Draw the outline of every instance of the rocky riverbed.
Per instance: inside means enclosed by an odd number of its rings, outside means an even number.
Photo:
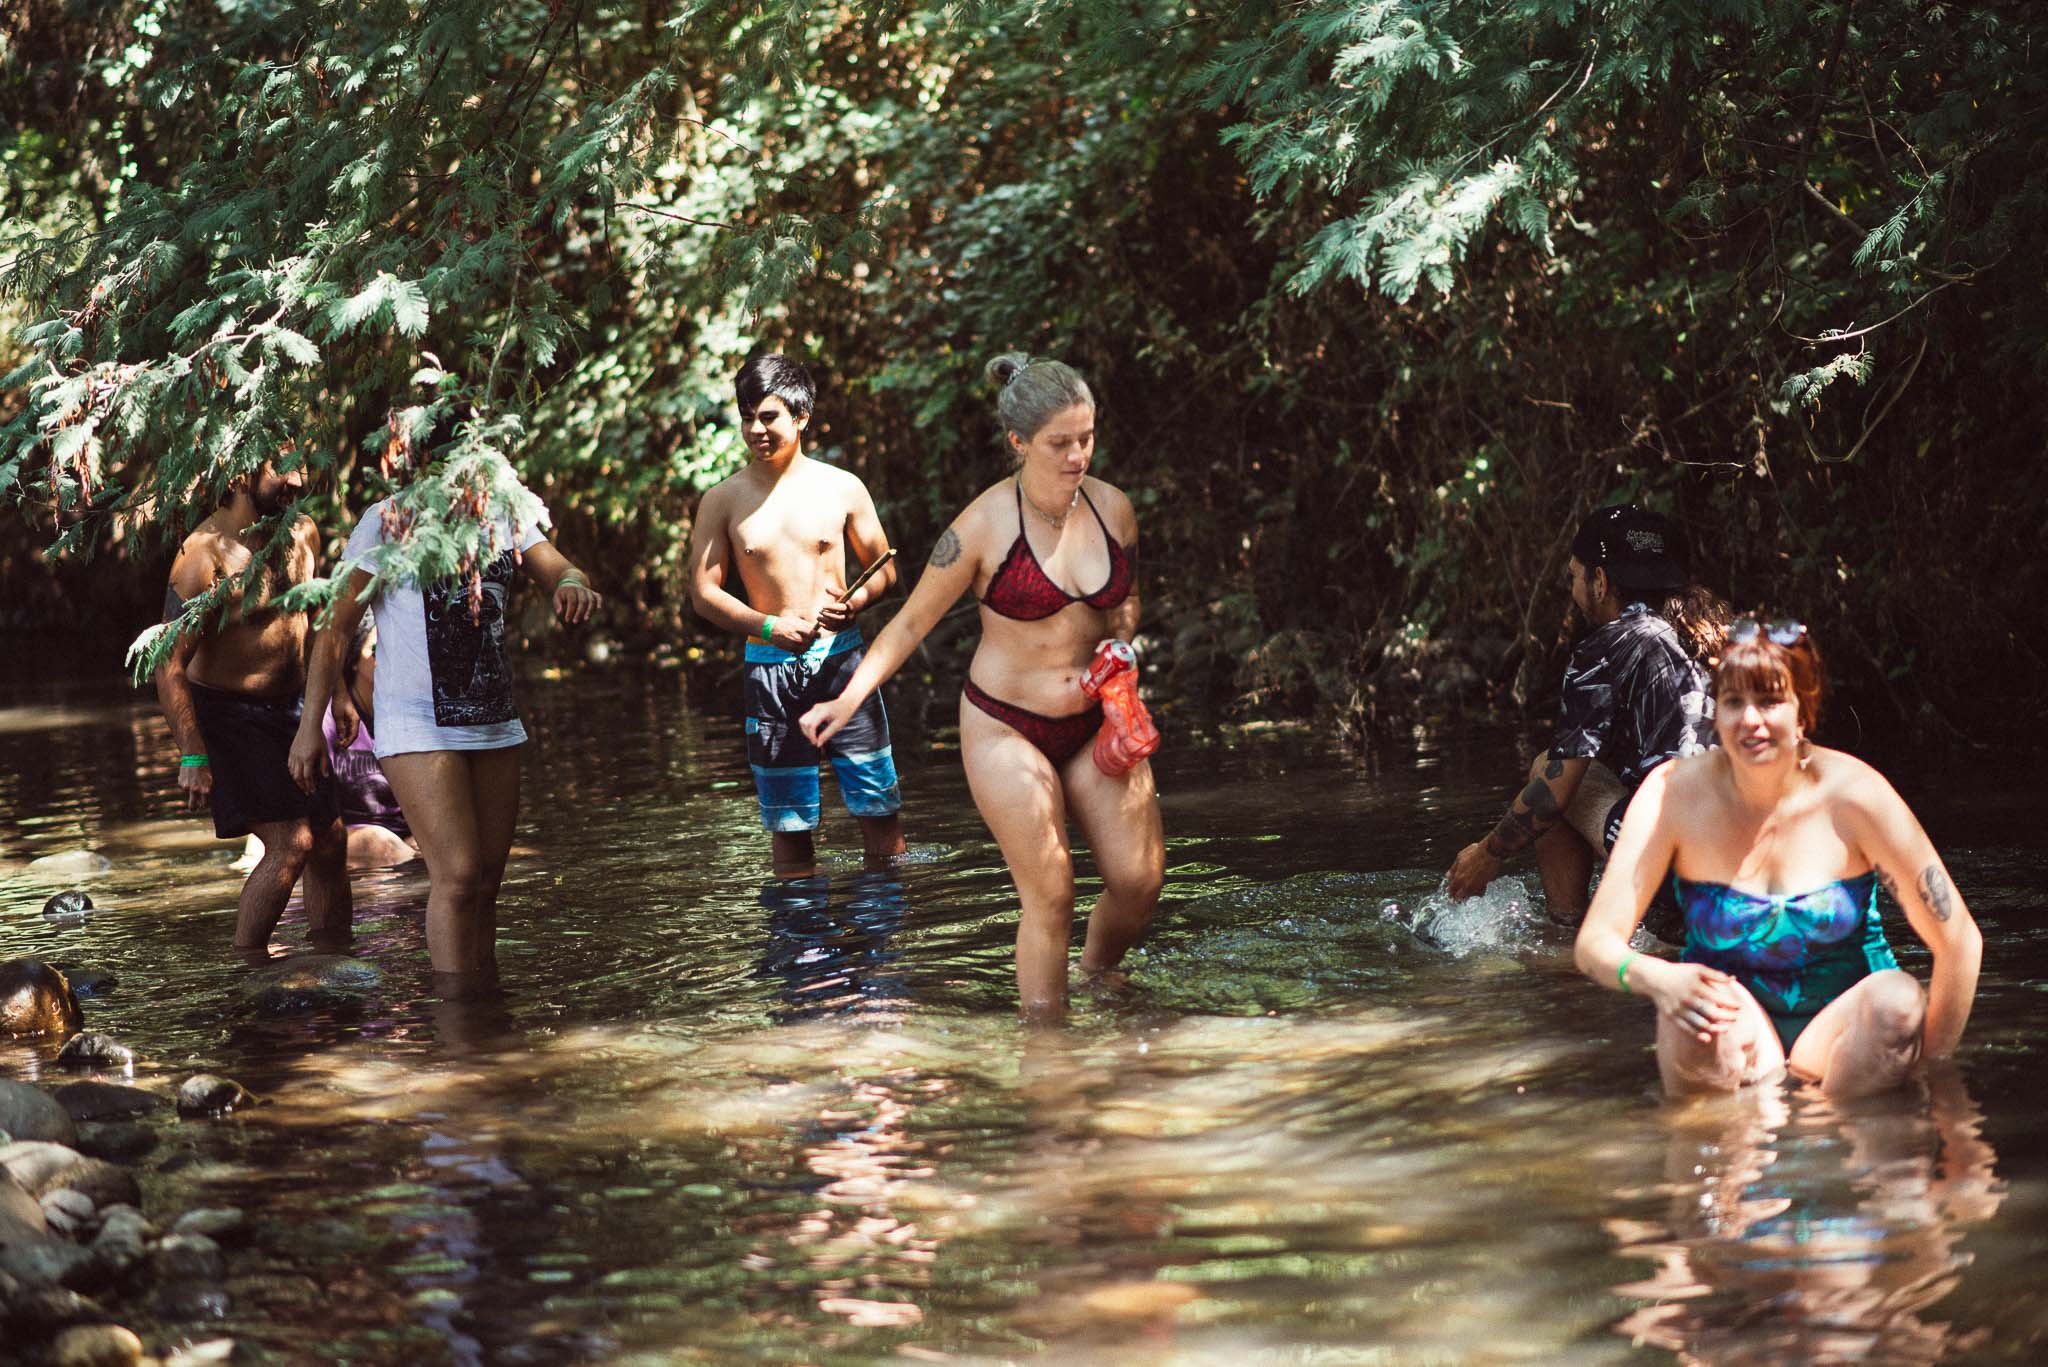
[[[248,1220],[235,1208],[164,1209],[158,1172],[189,1156],[189,1146],[164,1143],[174,1127],[228,1124],[260,1100],[229,1077],[153,1067],[117,1038],[84,1029],[84,1013],[66,969],[34,958],[0,961],[0,1033],[48,1047],[48,1078],[32,1082],[0,1077],[0,1360],[57,1367],[119,1367],[143,1363],[195,1364],[230,1360],[236,1344],[216,1331],[229,1309],[230,1265],[248,1236]],[[302,955],[252,971],[232,1007],[250,1015],[344,1009],[379,982],[375,966],[344,956]],[[80,978],[107,977],[73,966]]]

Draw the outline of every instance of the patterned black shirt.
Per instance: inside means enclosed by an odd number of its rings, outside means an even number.
[[[1593,631],[1575,647],[1564,675],[1559,723],[1550,748],[1553,758],[1597,758],[1611,770],[1631,794],[1651,770],[1668,758],[1695,753],[1715,743],[1707,671],[1683,650],[1673,625],[1641,603],[1632,603],[1613,621]]]

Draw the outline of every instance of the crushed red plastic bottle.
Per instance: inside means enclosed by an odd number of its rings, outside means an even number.
[[[1162,739],[1139,695],[1136,654],[1128,643],[1114,639],[1103,640],[1078,682],[1084,694],[1103,705],[1104,721],[1093,746],[1093,759],[1100,772],[1113,777],[1127,773],[1158,749]]]

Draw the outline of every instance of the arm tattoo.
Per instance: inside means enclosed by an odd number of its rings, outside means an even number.
[[[1561,820],[1561,812],[1549,785],[1541,779],[1532,779],[1522,793],[1518,801],[1502,818],[1486,842],[1487,852],[1497,858],[1504,858],[1531,845]]]
[[[931,554],[929,562],[933,568],[945,568],[957,561],[962,551],[962,546],[960,538],[955,530],[949,527],[940,537]]]
[[[1931,864],[1920,873],[1918,888],[1925,904],[1938,921],[1945,923],[1951,919],[1954,911],[1952,887],[1939,864]]]
[[[1564,760],[1560,757],[1550,754],[1545,768],[1544,777],[1550,780],[1555,780],[1563,776],[1564,770]]]

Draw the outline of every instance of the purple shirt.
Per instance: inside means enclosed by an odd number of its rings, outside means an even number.
[[[372,733],[367,723],[359,725],[351,745],[337,749],[335,723],[331,709],[322,722],[330,764],[336,781],[344,824],[350,827],[369,824],[382,826],[409,840],[411,831],[394,793],[374,753]]]

